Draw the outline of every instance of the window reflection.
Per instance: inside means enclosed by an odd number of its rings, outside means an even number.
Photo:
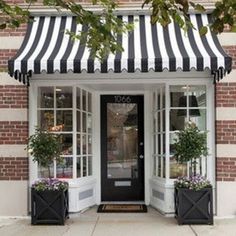
[[[108,103],[107,106],[107,155],[108,159],[107,168],[107,178],[138,178],[138,168],[137,164],[138,152],[138,137],[137,133],[138,129],[137,121],[137,104],[129,103]]]

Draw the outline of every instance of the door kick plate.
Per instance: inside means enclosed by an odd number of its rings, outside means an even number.
[[[131,186],[131,181],[115,181],[114,184],[116,187],[123,186]]]

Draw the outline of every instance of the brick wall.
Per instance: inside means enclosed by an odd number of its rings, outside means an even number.
[[[236,181],[236,158],[235,158],[219,157],[221,158],[217,158],[216,169],[217,176],[217,181]]]
[[[236,83],[230,82],[232,83],[220,83],[216,84],[216,106],[219,107],[236,107]]]
[[[216,136],[217,144],[236,144],[236,120],[220,120],[216,121]]]
[[[3,85],[1,86],[0,84],[0,108],[28,108],[28,89],[26,86],[22,85]]]
[[[233,46],[225,46],[223,47],[226,53],[232,57],[233,58],[232,65],[232,69],[236,69],[236,45],[231,45]]]
[[[28,158],[26,157],[0,157],[0,180],[28,180]]]
[[[25,144],[27,143],[28,131],[28,122],[26,121],[0,121],[0,144]]]

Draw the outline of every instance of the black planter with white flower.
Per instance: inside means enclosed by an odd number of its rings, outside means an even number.
[[[213,188],[209,187],[207,188],[203,188],[199,190],[196,190],[184,188],[175,188],[175,216],[177,220],[178,224],[207,224],[212,225],[213,223],[213,204],[212,189]]]
[[[68,183],[53,179],[45,179],[36,182],[31,189],[31,222],[33,225],[40,224],[55,224],[64,225],[65,221],[68,217]]]

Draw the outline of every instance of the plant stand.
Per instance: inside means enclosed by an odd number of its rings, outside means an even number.
[[[213,205],[212,188],[205,188],[198,191],[193,190],[189,189],[179,188],[181,189],[175,189],[175,216],[178,222],[178,224],[207,224],[212,225],[213,223]]]
[[[68,190],[63,191],[61,190],[54,190],[36,191],[35,189],[31,189],[31,223],[32,225],[41,224],[55,224],[64,225],[65,220],[68,218]]]

